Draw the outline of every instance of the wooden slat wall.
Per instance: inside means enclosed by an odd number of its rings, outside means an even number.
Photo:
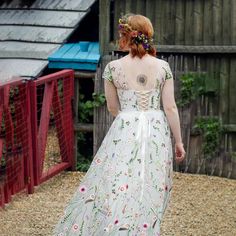
[[[190,71],[201,72],[207,73],[206,87],[208,92],[217,91],[217,99],[212,99],[203,96],[192,106],[191,110],[185,109],[180,111],[182,123],[182,132],[187,149],[188,157],[183,165],[175,166],[175,170],[183,170],[187,172],[198,173],[204,173],[227,177],[236,179],[236,108],[235,104],[236,98],[236,52],[234,47],[236,44],[236,0],[118,0],[114,0],[114,13],[113,26],[114,32],[113,39],[117,39],[117,23],[120,16],[126,13],[139,13],[148,16],[153,24],[155,32],[154,37],[154,42],[160,49],[157,56],[164,58],[169,61],[174,75],[176,79],[175,86],[179,88],[179,76]],[[206,160],[202,157],[200,148],[202,144],[202,140],[198,137],[190,135],[190,130],[192,126],[194,119],[196,115],[212,116],[216,116],[220,117],[227,131],[223,136],[221,142],[221,151],[220,156],[211,160]],[[108,55],[114,48],[114,43],[107,38],[102,38],[104,46],[101,50],[102,55]],[[103,112],[102,118],[99,112],[96,115],[106,122],[106,131],[112,122],[111,116]],[[102,127],[98,127],[99,132],[94,135],[98,138],[95,152],[106,133]],[[106,21],[100,25],[107,25],[108,14],[99,19]],[[202,51],[197,51],[198,45],[207,47]],[[161,49],[169,47],[171,51]],[[176,97],[178,97],[178,89],[176,89]],[[109,2],[109,0],[104,0],[100,2]],[[102,83],[99,77],[97,82]],[[214,54],[214,50],[220,53]],[[106,58],[104,63],[110,60]],[[183,49],[179,50],[181,44]],[[103,63],[101,70],[105,67]],[[216,49],[211,48],[217,45]],[[109,27],[106,31],[110,32]]]
[[[148,16],[154,25],[155,35],[154,39],[156,44],[164,45],[168,44],[172,45],[176,44],[191,45],[228,45],[235,44],[236,32],[235,28],[236,26],[236,4],[235,0],[199,0],[197,1],[191,0],[114,0],[115,7],[114,28],[115,29],[114,38],[118,35],[116,34],[118,19],[122,14],[131,13],[137,13]]]

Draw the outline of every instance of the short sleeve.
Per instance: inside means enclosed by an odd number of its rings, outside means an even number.
[[[111,82],[113,81],[112,72],[111,74],[110,64],[108,63],[105,67],[105,68],[103,72],[102,77],[103,79],[108,80]]]
[[[165,77],[164,75],[165,81],[168,79],[173,79],[173,75],[170,67],[168,62],[165,62],[165,64],[163,68],[165,71]]]

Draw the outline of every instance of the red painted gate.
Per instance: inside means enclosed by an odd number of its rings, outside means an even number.
[[[74,88],[74,74],[73,70],[65,70],[45,76],[31,82],[31,113],[32,131],[33,149],[34,177],[35,185],[38,185],[63,170],[67,169],[73,165],[74,156],[73,153],[74,133],[73,135],[72,103]],[[45,153],[48,133],[51,125],[51,118],[55,126],[56,134],[58,140],[60,159],[52,166],[48,170],[44,171]]]
[[[26,188],[28,193],[33,193],[33,188],[32,155],[31,135],[30,118],[30,111],[29,88],[26,82],[20,78],[0,86],[0,165],[0,206],[4,206],[4,204],[11,201],[11,196]]]

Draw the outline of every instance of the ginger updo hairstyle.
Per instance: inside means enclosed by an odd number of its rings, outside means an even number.
[[[147,53],[155,57],[157,53],[152,41],[153,41],[153,36],[154,32],[152,24],[150,20],[146,17],[142,15],[128,14],[126,14],[126,15],[119,19],[119,27],[118,32],[120,36],[119,40],[118,41],[119,49],[122,50],[126,49],[127,47],[130,48],[131,56],[133,57],[137,56],[141,59]]]

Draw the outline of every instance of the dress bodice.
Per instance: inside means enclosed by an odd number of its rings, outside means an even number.
[[[151,89],[142,91],[138,90],[130,89],[117,89],[117,93],[119,98],[120,106],[121,111],[135,110],[137,111],[156,110],[160,110],[160,90],[157,88],[153,89]]]
[[[155,58],[151,56],[140,60],[138,59],[131,59],[127,57],[109,62],[106,66],[103,73],[103,77],[105,80],[105,90],[106,98],[108,101],[108,106],[112,111],[117,110],[118,106],[120,111],[137,111],[160,110],[161,96],[164,84],[167,79],[174,79],[169,65],[165,60]]]

